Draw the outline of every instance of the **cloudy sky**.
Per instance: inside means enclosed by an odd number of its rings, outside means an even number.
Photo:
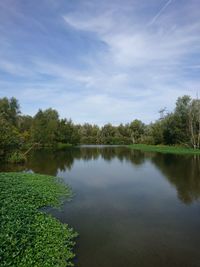
[[[115,124],[129,122],[137,117],[146,122],[154,121],[158,116],[158,111],[165,106],[169,110],[173,109],[176,98],[184,94],[188,94],[195,97],[200,88],[200,0],[70,0],[0,0],[0,97],[5,96],[9,97],[14,96],[20,101],[22,112],[33,115],[40,108],[44,109],[50,107],[57,109],[62,117],[72,118],[77,123],[89,122],[101,125],[108,122]]]

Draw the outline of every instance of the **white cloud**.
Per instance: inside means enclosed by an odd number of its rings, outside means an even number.
[[[80,11],[73,14],[65,15],[64,18],[68,23],[79,31],[90,31],[96,34],[98,39],[107,45],[107,49],[100,54],[99,60],[95,59],[93,63],[93,70],[97,69],[99,73],[103,73],[105,85],[107,85],[106,80],[121,74],[127,76],[123,83],[128,91],[127,82],[132,85],[137,84],[143,84],[142,90],[149,90],[149,86],[153,87],[155,81],[163,89],[169,82],[170,77],[176,86],[182,77],[184,83],[184,78],[181,73],[182,65],[186,65],[193,53],[199,53],[200,47],[200,20],[193,21],[192,23],[178,24],[173,10],[171,17],[168,13],[167,20],[168,25],[166,25],[166,17],[163,22],[160,17],[160,24],[155,27],[152,25],[140,25],[140,20],[138,16],[138,24],[131,24],[129,19],[124,19],[124,17],[116,16],[116,12],[108,12],[95,17],[95,18],[89,13],[83,17]],[[152,21],[155,22],[158,17],[173,1],[168,1],[153,18]],[[115,82],[113,88],[117,88]],[[138,89],[132,88],[133,92]],[[181,95],[181,86],[179,89]],[[112,71],[115,75],[111,75]],[[107,73],[107,78],[106,75],[104,69]]]
[[[180,16],[185,13],[191,3],[187,3],[184,7],[177,1],[168,1],[159,10],[154,12],[151,17],[139,12],[141,7],[145,10],[145,5],[150,3],[134,0],[129,2],[121,8],[121,1],[100,2],[98,7],[97,2],[85,1],[75,7],[75,11],[70,11],[59,15],[62,19],[66,28],[65,33],[68,39],[69,29],[76,36],[78,41],[86,38],[85,46],[89,44],[97,45],[94,53],[88,52],[84,54],[83,50],[78,62],[72,66],[68,60],[68,54],[64,55],[62,63],[54,56],[44,57],[41,53],[41,57],[26,55],[30,64],[10,60],[11,55],[0,62],[0,69],[9,74],[25,78],[18,86],[20,90],[19,99],[24,103],[34,101],[38,103],[38,108],[50,106],[57,109],[64,116],[70,117],[77,122],[87,121],[102,124],[109,121],[113,123],[127,122],[137,117],[147,122],[156,119],[158,110],[165,106],[173,108],[176,98],[184,94],[195,94],[200,87],[200,79],[190,76],[190,72],[199,71],[199,61],[194,55],[199,55],[200,49],[200,19],[196,16],[189,22],[185,20],[180,22]],[[15,91],[8,90],[9,86],[4,84],[1,88],[5,92],[11,94]],[[178,11],[174,9],[174,4],[179,5]],[[35,108],[30,107],[29,112],[35,112]],[[87,7],[83,13],[84,2]],[[50,77],[48,82],[48,78],[43,80],[45,76]],[[15,85],[10,82],[10,87]]]
[[[85,16],[81,14],[81,16],[78,12],[77,14],[75,13],[67,15],[64,15],[63,17],[66,23],[73,27],[77,29],[85,30],[86,31],[90,31],[103,34],[104,33],[108,32],[109,30],[113,28],[112,11],[101,14],[94,16],[93,15],[88,19],[87,15]],[[78,20],[77,18],[78,16]]]
[[[13,75],[21,76],[32,75],[32,71],[29,70],[24,66],[22,64],[16,63],[6,60],[1,59],[0,64],[0,70],[2,71],[10,74]]]

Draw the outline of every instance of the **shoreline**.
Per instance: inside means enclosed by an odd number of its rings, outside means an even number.
[[[184,148],[186,147],[176,146],[158,145],[154,145],[136,144],[135,144],[127,146],[131,149],[138,150],[146,152],[156,152],[169,154],[190,155],[200,155],[200,149]]]

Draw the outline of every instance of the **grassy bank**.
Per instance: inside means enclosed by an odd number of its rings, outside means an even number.
[[[147,151],[152,152],[168,153],[177,154],[196,154],[200,155],[200,150],[196,150],[191,148],[187,148],[178,146],[172,146],[156,145],[152,145],[138,144],[134,144],[129,146],[132,149],[134,149],[149,152]]]
[[[72,148],[74,146],[72,144],[62,143],[57,143],[55,147],[56,149],[60,150],[64,150],[68,148]]]
[[[0,173],[0,221],[1,225],[0,238],[0,258],[1,266],[36,267],[57,267],[71,266],[71,261],[74,256],[72,251],[76,234],[68,225],[61,224],[58,220],[48,214],[43,213],[39,209],[46,206],[59,206],[62,198],[70,197],[71,193],[69,189],[60,182],[54,177],[36,174],[14,173]]]

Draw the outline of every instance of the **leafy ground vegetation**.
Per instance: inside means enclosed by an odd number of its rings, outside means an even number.
[[[200,149],[185,148],[180,146],[174,146],[158,145],[154,145],[136,144],[132,144],[134,145],[130,145],[129,147],[135,150],[139,150],[149,152],[158,152],[162,153],[179,154],[200,154]]]
[[[36,174],[18,173],[0,173],[0,228],[0,262],[2,267],[6,267],[10,266],[15,267],[56,267],[73,266],[71,261],[74,256],[72,251],[74,244],[74,239],[77,234],[67,225],[61,223],[50,215],[40,211],[41,207],[52,206],[59,207],[62,197],[70,197],[71,194],[69,188],[65,186],[54,177]]]

